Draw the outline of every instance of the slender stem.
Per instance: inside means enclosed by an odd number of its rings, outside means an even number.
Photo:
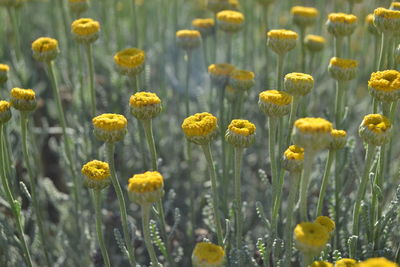
[[[311,176],[312,165],[315,157],[316,151],[309,151],[305,150],[304,157],[304,168],[302,178],[301,180],[300,193],[299,203],[301,220],[303,221],[307,221],[308,219],[307,205],[308,189]]]
[[[17,59],[18,60],[20,60],[22,57],[20,41],[19,30],[16,14],[16,9],[12,7],[8,7],[7,10],[8,14],[10,18],[13,30],[14,37],[15,41],[15,47],[14,47]]]
[[[381,36],[381,47],[378,64],[378,70],[383,70],[385,67],[385,62],[386,56],[388,43],[387,40],[388,36],[389,38],[388,33],[386,33],[382,32]]]
[[[278,54],[277,71],[276,81],[277,87],[276,89],[278,90],[282,90],[283,71],[283,67],[284,63],[285,54]]]
[[[75,213],[78,232],[79,234],[80,229],[79,225],[80,225],[79,221],[80,213],[80,202],[81,204],[80,197],[81,196],[80,189],[80,185],[78,181],[75,169],[72,163],[74,158],[72,152],[70,140],[67,133],[67,126],[63,108],[62,105],[60,93],[56,77],[54,70],[54,65],[53,61],[47,62],[47,70],[51,81],[53,93],[56,101],[58,115],[62,130],[64,143],[65,151],[67,158],[67,164],[70,170],[73,181],[73,190],[74,202],[76,214]]]
[[[185,95],[185,103],[186,117],[188,117],[190,113],[189,102],[189,89],[190,83],[191,65],[191,52],[189,49],[187,52],[187,66],[186,79],[185,90],[186,88]]]
[[[323,203],[327,186],[328,184],[331,168],[333,162],[335,158],[336,152],[335,150],[331,149],[330,148],[328,155],[328,157],[326,163],[324,174],[322,179],[322,183],[319,196],[317,207],[316,217],[321,216],[322,214]]]
[[[131,9],[132,15],[131,15],[133,26],[134,24],[133,31],[134,29],[133,36],[134,40],[133,43],[136,48],[138,45],[138,26],[137,12],[136,8],[136,4],[134,0],[130,0],[131,4]]]
[[[133,89],[133,92],[136,93],[139,91],[138,80],[138,75],[133,75],[135,76],[130,75],[129,78],[129,82],[130,82]]]
[[[51,266],[50,262],[50,258],[48,253],[49,249],[47,245],[47,240],[44,230],[42,217],[41,213],[41,209],[37,198],[36,185],[34,174],[29,161],[30,159],[27,143],[27,126],[28,122],[27,113],[21,110],[20,115],[20,125],[21,131],[22,147],[24,159],[25,164],[28,171],[29,180],[31,188],[31,196],[36,216],[37,224],[39,230],[39,234],[43,248],[43,252],[45,257],[46,265],[50,267]]]
[[[358,188],[356,199],[353,212],[353,225],[352,229],[353,231],[353,235],[354,235],[358,236],[359,232],[359,216],[361,203],[364,197],[366,190],[368,182],[370,170],[372,164],[376,146],[372,145],[368,145],[367,147],[365,163],[364,169],[360,184]]]
[[[223,236],[221,222],[219,211],[219,203],[218,196],[217,181],[215,168],[210,148],[210,143],[206,143],[208,144],[202,145],[202,149],[206,158],[210,174],[211,183],[212,189],[212,193],[213,209],[216,228],[217,234],[218,244],[223,247]]]
[[[290,181],[288,201],[286,221],[284,234],[285,232],[285,239],[286,265],[284,266],[290,266],[290,264],[292,253],[293,231],[292,227],[292,223],[294,212],[294,208],[299,189],[299,187],[301,176],[301,172],[291,172],[289,173],[290,177]]]
[[[227,63],[231,63],[232,59],[232,34],[228,33],[227,34],[227,40],[228,44],[227,55],[227,61],[226,61]]]
[[[157,155],[153,132],[152,125],[152,121],[151,119],[149,120],[143,120],[141,121],[143,125],[144,130],[147,141],[151,156],[152,165],[152,169],[153,171],[157,171],[158,170],[157,161]]]
[[[110,166],[111,176],[111,180],[119,202],[119,206],[121,215],[121,221],[123,230],[124,238],[127,248],[130,265],[134,267],[136,266],[136,261],[134,255],[134,250],[132,244],[131,239],[128,228],[127,215],[125,202],[122,190],[120,184],[116,175],[114,158],[114,154],[115,144],[107,142],[106,145],[107,160]]]
[[[153,246],[151,240],[149,225],[150,217],[150,210],[151,206],[152,205],[148,204],[146,205],[142,205],[142,219],[143,235],[146,247],[150,256],[151,262],[151,266],[153,267],[157,267],[159,266],[156,254]]]
[[[90,43],[85,45],[86,54],[88,67],[89,79],[89,87],[91,103],[91,114],[93,118],[96,114],[96,94],[94,86],[94,65],[93,61],[92,44]]]
[[[277,192],[277,186],[278,179],[277,174],[277,163],[275,153],[276,141],[276,137],[277,125],[278,121],[277,119],[273,117],[269,117],[268,123],[269,137],[268,143],[269,147],[269,154],[271,167],[272,185],[273,196],[272,201],[274,203],[276,198]],[[272,221],[274,221],[274,218],[272,218]]]
[[[298,96],[293,96],[293,101],[292,101],[290,113],[288,127],[289,127],[286,141],[285,146],[285,148],[288,147],[291,141],[292,132],[293,128],[294,121],[295,121],[300,99]]]
[[[0,161],[1,165],[0,175],[3,186],[3,189],[6,194],[7,200],[10,206],[15,220],[17,225],[17,229],[19,236],[19,240],[24,254],[23,255],[26,263],[29,267],[33,266],[29,250],[24,234],[20,215],[17,209],[14,197],[10,188],[7,177],[7,172],[5,166],[6,162],[5,161],[6,154],[5,147],[5,142],[3,142],[4,137],[3,132],[4,128],[3,124],[0,124],[0,153],[1,159]]]
[[[335,36],[334,38],[335,44],[334,42],[335,46],[335,57],[340,57],[338,58],[342,57],[342,44],[343,38],[341,37]]]
[[[242,234],[243,228],[242,230],[243,218],[242,211],[241,188],[241,173],[242,161],[243,151],[244,149],[240,147],[235,147],[234,150],[235,163],[234,172],[234,185],[235,189],[236,215],[236,246],[237,250],[242,248],[241,242],[242,244]],[[241,257],[238,258],[241,259]]]
[[[304,42],[305,36],[305,27],[301,26],[300,29],[300,38],[301,56],[301,72],[303,72],[303,74],[306,70],[306,51]]]
[[[344,90],[344,82],[339,80],[337,80],[336,83],[336,90],[335,109],[335,122],[336,128],[340,129],[342,121],[343,121],[343,97],[345,91]]]
[[[107,251],[104,239],[102,227],[101,205],[101,191],[97,189],[95,189],[94,191],[93,189],[94,197],[95,201],[94,202],[95,206],[96,230],[100,248],[104,263],[106,267],[110,267],[111,266],[109,257]]]

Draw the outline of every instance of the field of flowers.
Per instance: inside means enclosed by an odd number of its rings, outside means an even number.
[[[111,0],[0,0],[0,266],[59,266],[278,267],[398,267],[400,263],[400,161],[398,104],[400,95],[400,3],[384,0]]]

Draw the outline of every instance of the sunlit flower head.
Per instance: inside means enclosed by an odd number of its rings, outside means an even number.
[[[299,172],[303,169],[304,155],[304,149],[300,147],[295,145],[291,145],[284,153],[282,163],[282,167],[286,170],[290,172]]]
[[[357,25],[357,20],[358,20],[356,16],[352,14],[338,13],[331,13],[328,15],[328,19],[326,23],[327,28],[328,32],[337,37],[349,36],[353,33]]]
[[[211,243],[201,242],[197,243],[193,251],[192,256],[192,261],[193,267],[221,267],[224,265],[225,259],[225,253],[223,247]]]
[[[228,10],[224,10],[217,13],[217,24],[219,28],[223,31],[230,33],[235,33],[239,31],[242,27],[245,19],[243,14],[237,11]]]
[[[358,72],[358,60],[340,58],[336,57],[332,57],[330,61],[328,68],[328,70],[331,76],[336,80],[343,81],[347,81],[351,80],[355,78]]]
[[[292,17],[293,19],[293,23],[299,26],[300,27],[306,27],[315,23],[319,13],[317,9],[312,7],[297,6],[293,6],[291,10]]]
[[[1,125],[7,122],[11,119],[12,114],[11,113],[11,105],[8,101],[0,100],[0,125]]]
[[[201,35],[199,31],[197,30],[180,30],[176,32],[176,37],[177,45],[182,48],[186,50],[190,50],[199,47],[201,43]]]
[[[289,114],[292,101],[292,96],[285,92],[276,90],[267,90],[259,93],[259,101],[258,103],[260,110],[264,112],[267,116],[274,117],[280,117]]]
[[[142,120],[148,120],[153,118],[157,116],[161,111],[161,100],[157,95],[157,94],[149,92],[140,92],[136,93],[130,97],[130,106],[132,115],[134,115],[137,119]]]
[[[100,23],[90,18],[82,18],[75,20],[71,25],[71,31],[75,40],[80,43],[82,43],[87,44],[92,43],[98,39],[100,30]]]
[[[314,85],[314,80],[312,76],[308,74],[302,73],[292,72],[294,73],[289,73],[285,75],[284,80],[284,85],[285,91],[293,96],[304,96],[306,95],[313,89]]]
[[[304,222],[297,225],[294,230],[294,236],[295,244],[298,250],[305,254],[312,255],[318,255],[325,247],[330,237],[329,233],[325,227],[317,223],[313,222]]]
[[[94,127],[94,133],[97,139],[104,142],[114,142],[121,141],[127,133],[127,120],[124,116],[119,114],[106,113],[101,115],[97,116],[92,119],[92,123]]]
[[[146,171],[148,172],[133,175],[128,181],[128,194],[131,200],[135,202],[140,205],[148,205],[156,202],[161,199],[164,193],[163,187],[164,185],[164,181],[163,177],[159,172],[155,171]]]
[[[37,104],[35,92],[31,89],[13,88],[10,93],[10,102],[12,106],[16,109],[20,111],[33,111],[36,107]]]
[[[324,37],[317,35],[307,34],[309,35],[306,35],[304,42],[307,49],[311,52],[319,52],[324,49],[326,43],[326,39]]]
[[[217,118],[211,114],[206,112],[201,113],[197,113],[185,119],[182,124],[182,129],[187,139],[192,142],[201,145],[206,144],[216,137],[218,129]]]
[[[237,119],[231,121],[226,132],[225,137],[226,141],[232,145],[236,147],[248,147],[254,143],[255,139],[255,135],[256,127],[254,124],[247,120]]]
[[[288,52],[293,49],[296,45],[298,37],[298,35],[295,31],[280,29],[276,29],[278,30],[270,30],[267,34],[267,44],[275,53],[280,54],[284,54]]]
[[[93,189],[100,190],[110,185],[110,171],[108,163],[97,160],[93,160],[83,165],[81,171],[85,178],[84,182],[86,186]]]
[[[33,56],[36,60],[45,62],[49,62],[55,59],[59,53],[58,42],[56,39],[47,37],[41,37],[37,39],[32,43],[32,48]]]
[[[332,123],[322,118],[305,117],[307,118],[301,118],[295,121],[293,131],[293,138],[294,144],[304,148],[307,151],[315,151],[327,148],[331,141],[331,132],[333,128]]]
[[[383,70],[385,71],[380,71],[372,73],[369,81],[368,82],[369,91],[371,95],[379,101],[388,102],[392,102],[398,100],[400,97],[400,72],[396,70]]]
[[[381,146],[385,144],[390,140],[390,136],[392,127],[391,123],[388,118],[380,114],[370,114],[365,116],[359,128],[359,134],[363,141],[369,144],[377,146]]]
[[[116,65],[117,69],[117,71],[123,75],[131,76],[135,76],[141,73],[144,69],[145,57],[145,53],[143,50],[136,48],[128,48],[117,52],[114,56],[114,61]]]

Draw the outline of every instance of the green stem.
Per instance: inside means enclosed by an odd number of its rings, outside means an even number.
[[[236,209],[236,247],[239,251],[242,247],[242,243],[243,219],[242,211],[241,188],[241,173],[242,161],[243,151],[244,149],[240,147],[235,147],[234,150],[235,163],[234,172],[234,180]],[[241,260],[241,256],[239,256],[239,260]]]
[[[285,54],[278,54],[277,71],[276,82],[277,80],[277,90],[282,90],[283,71],[283,67],[284,63]]]
[[[22,57],[20,41],[19,30],[16,14],[16,9],[12,7],[8,7],[7,10],[8,14],[10,18],[13,30],[13,32],[15,40],[15,47],[14,47],[17,59],[18,60],[20,60]]]
[[[150,211],[151,205],[149,204],[145,204],[147,205],[142,205],[142,219],[143,235],[146,247],[150,256],[151,262],[151,266],[154,267],[158,267],[159,265],[155,251],[151,241],[150,231],[149,227],[150,217]]]
[[[143,125],[144,130],[147,141],[151,156],[152,168],[153,171],[157,171],[158,170],[157,161],[157,155],[153,132],[152,125],[152,120],[150,119],[148,120],[143,120],[141,121]]]
[[[232,34],[228,33],[227,34],[227,40],[228,44],[227,55],[227,60],[226,62],[230,64],[232,60]]]
[[[27,113],[21,110],[20,115],[20,125],[21,131],[22,147],[24,159],[25,164],[28,171],[29,180],[31,188],[31,196],[36,216],[37,224],[39,230],[39,234],[43,248],[43,252],[45,257],[46,265],[50,267],[51,266],[50,262],[50,258],[48,253],[49,249],[47,245],[47,240],[44,230],[42,217],[41,213],[41,209],[37,198],[36,185],[34,174],[29,161],[30,159],[27,143],[27,126],[28,122]]]
[[[290,266],[290,263],[292,255],[292,250],[293,234],[292,223],[294,212],[294,208],[299,189],[299,187],[301,176],[301,172],[291,172],[289,173],[290,177],[290,181],[288,201],[286,221],[284,235],[285,233],[285,250],[286,254],[285,259],[286,265],[284,266]]]
[[[212,156],[210,147],[210,143],[201,146],[207,161],[208,166],[210,174],[211,183],[212,189],[212,195],[213,209],[216,228],[217,233],[218,245],[223,246],[223,236],[219,211],[219,203],[218,196],[217,181],[215,168]]]
[[[110,267],[111,266],[105,243],[102,229],[102,225],[101,206],[101,191],[97,189],[94,189],[93,191],[94,193],[95,205],[96,230],[100,248],[104,263],[106,267]]]
[[[339,80],[337,80],[336,83],[336,90],[335,109],[335,122],[336,128],[340,129],[342,121],[343,121],[343,98],[345,91],[344,86],[344,82]]]
[[[24,236],[23,228],[21,220],[20,211],[17,210],[16,203],[8,182],[7,177],[7,172],[5,166],[6,162],[5,161],[6,155],[5,147],[2,145],[6,143],[2,140],[6,138],[4,137],[3,132],[4,128],[3,124],[0,124],[0,147],[1,165],[2,172],[0,169],[0,175],[3,186],[3,189],[6,194],[7,200],[10,206],[15,220],[17,225],[17,229],[19,236],[19,240],[23,251],[23,255],[26,263],[29,267],[33,266],[28,246],[26,240]]]
[[[316,153],[316,151],[309,151],[305,150],[304,155],[304,168],[302,178],[301,180],[300,193],[299,203],[301,220],[304,221],[308,221],[307,205],[308,189],[310,181],[311,176],[312,166]]]
[[[187,118],[190,114],[189,102],[189,89],[190,83],[191,65],[191,51],[188,50],[187,53],[187,70],[186,74],[185,93],[185,104],[186,116]]]
[[[388,36],[389,38],[388,33],[386,33],[382,32],[381,44],[381,48],[379,58],[378,66],[378,70],[383,70],[385,67],[385,62],[388,42],[387,41]]]
[[[336,154],[336,151],[332,149],[330,149],[328,155],[328,157],[326,163],[324,174],[322,179],[322,183],[319,196],[317,207],[316,217],[321,216],[322,214],[323,203],[327,186],[328,184],[331,168],[333,162]]]
[[[125,202],[122,190],[120,184],[116,175],[114,158],[114,154],[115,144],[107,142],[106,145],[107,160],[110,166],[111,176],[111,180],[119,202],[119,206],[121,215],[121,220],[123,231],[125,243],[126,243],[129,260],[131,266],[134,267],[136,266],[136,261],[134,255],[134,250],[132,244],[131,239],[128,228],[127,215]]]
[[[372,145],[368,145],[367,147],[365,163],[364,169],[360,184],[358,188],[356,199],[353,212],[353,224],[352,229],[353,235],[359,236],[359,216],[361,203],[364,197],[366,190],[368,182],[370,170],[372,164],[376,146]]]
[[[86,54],[87,58],[88,69],[89,77],[89,87],[91,103],[91,114],[93,118],[96,114],[96,94],[94,86],[94,65],[93,61],[92,44],[90,43],[85,45]]]
[[[306,51],[304,42],[305,36],[305,27],[300,27],[300,38],[301,56],[301,72],[303,72],[303,74],[306,70]]]
[[[277,197],[278,187],[278,179],[277,162],[275,153],[276,143],[276,137],[277,125],[278,121],[277,119],[273,117],[269,117],[268,123],[269,137],[268,143],[269,147],[269,154],[271,167],[272,185],[272,203],[275,203]],[[272,224],[273,228],[271,229],[275,229],[274,226],[275,226],[276,218],[272,218]]]
[[[300,100],[300,98],[296,96],[293,96],[293,100],[291,105],[291,109],[290,111],[288,127],[289,127],[286,141],[285,145],[285,149],[286,148],[290,145],[294,121],[295,121],[298,108]]]
[[[129,82],[130,82],[133,89],[133,92],[136,93],[139,91],[138,80],[138,75],[130,75],[129,78]]]
[[[342,55],[342,41],[343,41],[342,37],[335,36],[334,38],[335,44],[334,42],[335,46],[335,57],[339,57],[339,59]]]

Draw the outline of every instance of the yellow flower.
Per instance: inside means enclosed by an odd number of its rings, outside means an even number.
[[[374,14],[368,14],[365,19],[365,23],[366,21],[368,31],[372,34],[379,35],[379,33],[374,23]]]
[[[4,64],[0,64],[0,72],[8,72],[10,68],[9,67],[8,65]]]
[[[326,261],[315,261],[310,265],[308,266],[310,267],[333,267],[333,264]]]
[[[117,69],[121,74],[131,76],[135,76],[143,71],[144,67],[145,57],[145,53],[144,51],[137,48],[128,48],[123,50],[116,53],[114,57],[114,60],[116,64],[117,68]]]
[[[336,57],[332,57],[334,58],[331,58],[330,63],[328,67],[329,72],[334,79],[342,81],[348,81],[353,79],[356,77],[358,70],[358,61],[350,59],[345,59]]]
[[[225,259],[225,254],[224,249],[220,246],[211,243],[202,242],[198,243],[197,243],[193,251],[192,256],[192,261],[193,267],[222,267],[224,263]]]
[[[59,52],[58,45],[58,41],[55,39],[47,37],[41,37],[37,39],[32,43],[32,45],[33,57],[37,60],[46,62],[54,60],[57,56]]]
[[[151,204],[157,201],[162,198],[163,192],[163,184],[164,186],[163,176],[159,172],[155,171],[147,171],[147,172],[140,174],[133,175],[128,181],[128,189],[129,197],[135,202],[141,205]]]
[[[317,35],[308,34],[305,38],[304,42],[308,50],[312,52],[317,52],[321,51],[324,47],[326,43],[326,41],[324,37]]]
[[[347,36],[351,35],[354,31],[358,20],[356,16],[351,14],[339,13],[331,13],[328,15],[328,19],[326,24],[327,26],[328,32],[338,37]]]
[[[94,160],[89,162],[84,165],[83,166],[81,170],[82,173],[85,177],[85,185],[89,187],[90,188],[100,190],[106,187],[110,184],[110,171],[108,163],[96,160]]]
[[[232,120],[226,132],[225,137],[226,141],[232,145],[238,147],[248,147],[254,143],[255,137],[255,132],[256,128],[255,125],[247,120],[235,119],[236,120]]]
[[[278,30],[270,30],[267,34],[267,44],[275,53],[280,54],[284,54],[293,49],[296,45],[297,39],[298,39],[298,35],[295,31],[280,29],[276,29]]]
[[[255,76],[254,72],[243,70],[235,70],[231,72],[229,81],[230,85],[239,90],[245,91],[250,89],[250,88],[254,86],[255,82],[254,80]]]
[[[293,23],[299,26],[300,27],[306,27],[306,26],[314,24],[319,13],[317,9],[312,7],[295,6],[291,8],[291,13],[293,17]]]
[[[390,6],[390,9],[393,10],[399,11],[400,9],[400,2],[392,2]]]
[[[10,112],[11,104],[9,102],[2,100],[0,100],[0,125],[7,122],[11,119],[11,110]]]
[[[291,145],[284,153],[282,167],[286,170],[290,172],[298,172],[302,170],[303,169],[304,153],[304,149],[300,147],[295,145]]]
[[[285,92],[276,90],[267,90],[259,93],[259,101],[258,103],[260,110],[264,112],[267,116],[276,117],[280,117],[286,115],[290,112],[290,106],[292,102],[292,96]]]
[[[0,64],[0,85],[6,82],[7,82],[8,78],[9,66],[5,64]]]
[[[335,222],[328,217],[326,216],[320,216],[316,218],[315,223],[317,223],[321,225],[326,228],[326,229],[330,234],[335,228]]]
[[[22,111],[31,111],[36,108],[36,97],[35,92],[31,89],[30,89],[13,88],[10,93],[11,97],[10,101],[12,106],[16,109]]]
[[[241,13],[237,11],[228,10],[224,10],[217,13],[217,17],[218,27],[223,31],[230,33],[235,33],[239,31],[242,27],[244,22],[244,15]]]
[[[210,75],[211,81],[216,85],[220,87],[224,87],[227,85],[230,75],[235,69],[233,65],[225,63],[220,63],[222,64],[213,64],[208,67],[208,72]]]
[[[316,255],[320,253],[323,249],[327,243],[329,239],[329,234],[326,228],[321,225],[317,223],[309,222],[304,222],[297,225],[294,230],[294,237],[296,246],[301,252],[305,254]]]
[[[399,265],[394,262],[390,261],[385,258],[381,257],[382,258],[371,258],[357,264],[356,266],[359,267],[399,267]]]
[[[344,147],[346,143],[346,139],[347,135],[346,131],[342,130],[333,129],[331,132],[332,139],[329,148],[335,150],[340,149]]]
[[[380,101],[389,102],[396,101],[400,96],[400,72],[396,70],[387,70],[383,71],[380,71],[372,73],[368,84],[370,91],[373,97],[378,98],[376,99]]]
[[[332,138],[331,135],[332,127],[332,123],[322,118],[313,118],[310,117],[306,118],[301,118],[295,121],[294,126],[293,139],[295,144],[301,146],[307,151],[316,151],[322,149],[327,148],[330,143]]]
[[[375,25],[380,31],[393,33],[397,31],[400,25],[400,11],[387,9],[381,7],[374,10],[374,23]]]
[[[141,120],[148,120],[155,117],[156,116],[161,112],[161,100],[155,93],[147,92],[139,92],[137,93],[136,93],[130,97],[130,106],[132,115]]]
[[[176,32],[176,38],[178,46],[182,47],[182,48],[187,50],[192,49],[198,47],[201,43],[201,35],[199,31],[197,30],[180,30]]]
[[[122,140],[126,134],[127,130],[127,119],[123,115],[117,114],[106,113],[98,116],[92,119],[92,123],[94,127],[94,133],[97,138],[102,141],[107,142],[114,142]]]
[[[202,19],[198,18],[200,19],[195,19],[192,21],[192,25],[194,29],[199,31],[201,34],[203,38],[204,38],[208,36],[214,32],[215,27],[215,23],[214,19],[210,18]]]
[[[97,40],[99,36],[100,27],[100,23],[90,18],[82,18],[74,21],[71,25],[71,30],[76,40],[81,43],[91,43]]]
[[[185,119],[182,124],[182,129],[185,135],[188,140],[201,145],[207,143],[213,139],[217,133],[217,118],[211,114],[206,112],[201,113],[197,113]]]
[[[366,143],[378,146],[385,144],[389,141],[391,130],[392,128],[391,123],[388,118],[380,114],[370,114],[365,116],[361,124],[359,129],[359,133],[362,138]]]
[[[312,89],[314,86],[314,80],[312,76],[308,74],[302,73],[293,72],[293,73],[286,74],[284,80],[284,87],[286,91],[290,94],[294,96],[304,96],[308,94]]]
[[[342,259],[335,262],[335,267],[356,267],[357,265],[357,261],[353,259],[347,258],[342,258]]]

